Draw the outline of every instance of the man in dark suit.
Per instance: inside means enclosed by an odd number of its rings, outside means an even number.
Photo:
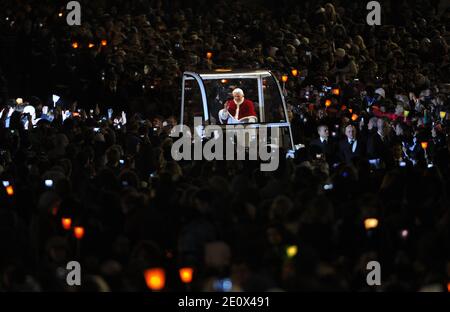
[[[390,124],[380,117],[377,121],[377,131],[371,134],[368,139],[367,148],[367,154],[369,159],[379,159],[386,163],[391,155],[390,148],[391,150],[391,141],[389,136],[390,132]]]
[[[310,143],[310,150],[313,156],[320,154],[325,156],[326,160],[329,164],[333,164],[335,161],[335,145],[333,141],[330,141],[329,135],[329,131],[328,126],[324,125],[320,125],[316,128],[320,138],[313,139]]]
[[[365,156],[366,149],[363,141],[357,138],[356,133],[356,127],[350,124],[345,127],[345,138],[339,142],[339,153],[341,161],[351,165],[353,159],[356,157],[360,157]]]

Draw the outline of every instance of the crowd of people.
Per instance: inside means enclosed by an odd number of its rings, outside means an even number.
[[[442,8],[439,1],[382,1],[382,26],[366,25],[366,3],[347,1],[236,1],[82,1],[81,26],[67,26],[65,4],[58,6],[52,1],[8,1],[0,17],[0,189],[0,291],[142,291],[150,289],[144,273],[149,268],[163,268],[167,277],[164,290],[241,291],[446,291],[450,280],[450,201],[448,197],[450,173],[450,96],[449,39],[450,9]],[[257,161],[173,161],[170,151],[174,141],[169,134],[180,118],[180,78],[184,70],[212,70],[222,67],[271,70],[278,75],[287,75],[285,94],[294,140],[301,145],[292,158],[283,157],[276,172],[261,172]],[[382,271],[382,286],[372,287],[366,283],[367,262],[379,261]],[[67,285],[67,262],[78,260],[82,268],[82,286]],[[193,281],[185,286],[177,275],[180,267],[193,267]]]

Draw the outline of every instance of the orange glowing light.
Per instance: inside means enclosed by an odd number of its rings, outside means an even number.
[[[233,69],[225,68],[219,68],[214,70],[217,72],[231,72],[232,70]]]
[[[296,69],[292,69],[291,72],[292,76],[297,77],[298,75],[298,70]]]
[[[428,142],[421,142],[421,146],[424,150],[427,149],[428,145]]]
[[[144,273],[145,280],[148,288],[154,291],[159,291],[163,289],[165,285],[165,273],[164,269],[160,268],[154,268],[150,269],[147,269]]]
[[[348,109],[350,113],[353,113],[353,109],[349,108],[351,109]]]
[[[89,43],[88,46],[88,48],[93,48],[95,45],[93,43]]]
[[[338,96],[340,95],[340,89],[338,88],[334,88],[336,89],[332,89],[332,94]]]
[[[286,75],[282,75],[282,82],[285,83],[288,81],[288,76]]]
[[[325,102],[325,106],[327,107],[331,106],[332,103],[330,99],[327,99]]]
[[[101,46],[107,46],[107,40],[101,40]]]
[[[6,187],[6,191],[8,196],[13,196],[14,194],[14,190],[13,186],[10,185]]]
[[[352,114],[351,119],[353,120],[351,121],[356,121],[358,119],[358,115],[356,114]]]
[[[377,227],[379,222],[378,219],[374,218],[368,218],[364,220],[364,225],[366,230],[369,230]]]
[[[206,58],[209,59],[211,59],[213,55],[213,53],[211,52],[207,52],[206,54]]]
[[[228,80],[226,79],[222,79],[221,82],[222,83],[224,84],[228,82]]]
[[[183,283],[188,284],[192,282],[193,276],[193,268],[191,267],[182,267],[184,268],[180,268],[179,271],[180,278]]]
[[[76,49],[80,46],[79,45],[77,42],[73,42],[72,44],[72,48],[75,49]]]
[[[76,227],[74,227],[74,236],[78,239],[80,240],[81,239],[84,237],[85,231],[84,227],[78,226]]]
[[[72,223],[72,219],[70,218],[62,218],[61,220],[62,224],[62,227],[66,230],[70,230]]]

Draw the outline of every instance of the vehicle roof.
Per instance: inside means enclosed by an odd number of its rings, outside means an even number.
[[[198,75],[205,80],[211,79],[240,78],[251,78],[266,77],[271,76],[271,72],[268,70],[262,70],[260,69],[256,70],[232,69],[224,68],[222,69],[221,68],[214,70],[204,71],[193,72],[195,71],[185,72],[186,73],[194,73]]]

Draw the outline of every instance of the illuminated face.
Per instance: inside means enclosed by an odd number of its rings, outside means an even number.
[[[345,129],[345,133],[348,138],[350,139],[354,139],[356,134],[356,131],[354,127],[352,126],[347,126]]]
[[[158,127],[159,129],[162,125],[161,120],[158,118],[154,118],[152,122],[153,126],[154,127]]]
[[[242,94],[238,93],[234,93],[233,96],[234,100],[237,104],[241,104],[243,102],[244,98],[244,96]]]
[[[328,127],[320,127],[318,131],[319,136],[323,138],[328,138],[329,136],[329,131]]]

